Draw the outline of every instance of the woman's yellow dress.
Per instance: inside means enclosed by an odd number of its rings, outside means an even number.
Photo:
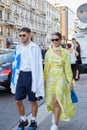
[[[60,56],[54,53],[53,49],[49,49],[46,54],[45,59],[44,77],[45,83],[46,100],[46,102],[48,111],[52,111],[52,112],[54,111],[53,102],[53,95],[56,95],[56,97],[60,105],[61,109],[60,121],[61,120],[62,120],[66,121],[73,117],[75,110],[75,108],[73,104],[72,103],[70,94],[70,90],[69,83],[73,82],[72,81],[72,73],[71,69],[70,58],[68,53],[67,50],[61,47],[62,56]]]

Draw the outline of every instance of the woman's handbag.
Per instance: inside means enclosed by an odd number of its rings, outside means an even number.
[[[71,97],[72,103],[77,103],[78,102],[78,98],[76,93],[74,89],[72,89],[71,92]]]

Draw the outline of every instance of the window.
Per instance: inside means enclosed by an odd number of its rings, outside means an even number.
[[[7,31],[7,35],[10,36],[10,28],[8,28]]]
[[[1,25],[0,28],[0,35],[3,35],[3,30],[1,29],[3,29]]]
[[[7,20],[11,19],[10,18],[10,14],[8,12],[7,14]]]
[[[2,19],[2,11],[0,9],[0,19]]]

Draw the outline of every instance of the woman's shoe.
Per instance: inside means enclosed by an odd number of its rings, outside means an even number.
[[[58,126],[55,124],[52,125],[50,130],[59,130]]]
[[[76,76],[75,80],[78,81],[80,79],[80,75],[78,75],[78,79]]]
[[[75,81],[78,81],[79,79],[80,78],[75,78]]]

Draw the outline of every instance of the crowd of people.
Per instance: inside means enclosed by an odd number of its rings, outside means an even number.
[[[21,41],[21,45],[20,46],[19,44],[14,53],[14,59],[12,69],[11,88],[11,92],[15,94],[15,98],[17,110],[20,116],[20,121],[18,127],[19,128],[23,128],[28,125],[28,121],[26,115],[25,108],[23,103],[23,99],[25,99],[27,95],[28,96],[28,100],[31,102],[32,116],[29,128],[33,128],[36,129],[37,127],[37,123],[36,119],[38,110],[38,105],[37,101],[42,99],[44,96],[46,100],[47,110],[53,112],[52,125],[50,129],[51,130],[59,130],[58,124],[59,120],[68,121],[73,117],[75,113],[75,109],[74,104],[73,104],[71,99],[70,90],[73,89],[73,79],[79,80],[78,79],[80,78],[79,73],[79,61],[78,61],[81,56],[81,51],[80,46],[74,37],[72,40],[73,44],[68,44],[66,45],[66,49],[61,46],[62,41],[62,37],[61,33],[57,32],[53,33],[52,35],[51,42],[53,43],[53,47],[49,49],[48,47],[44,46],[41,48],[32,41],[31,40],[31,30],[25,27],[20,30],[20,32],[19,36]],[[71,58],[73,57],[74,59]]]

